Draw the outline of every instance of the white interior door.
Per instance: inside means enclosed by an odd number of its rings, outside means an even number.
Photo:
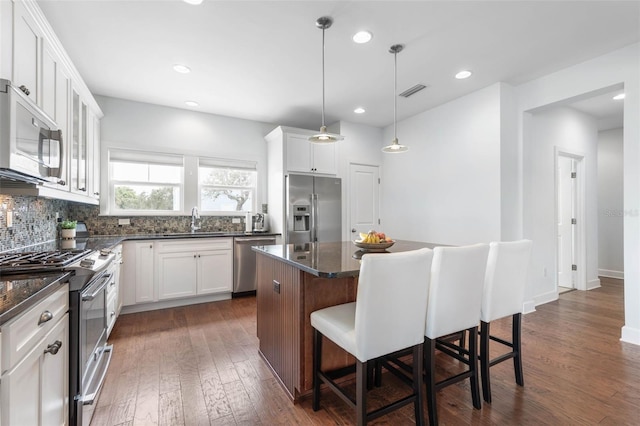
[[[571,177],[575,170],[575,160],[570,157],[559,155],[557,165],[557,182],[558,186],[557,191],[557,243],[558,287],[575,288],[574,272],[571,267],[574,263],[575,241],[574,225],[571,220],[576,217],[575,213],[576,195],[575,178]]]
[[[379,168],[376,166],[356,164],[350,164],[350,187],[349,191],[350,217],[349,221],[352,240],[359,239],[359,232],[367,232],[374,229],[380,231],[379,226]]]

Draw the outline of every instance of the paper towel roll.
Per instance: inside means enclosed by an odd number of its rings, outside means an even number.
[[[252,216],[251,212],[247,212],[246,214],[245,221],[245,232],[247,233],[251,233],[252,231],[253,224],[252,223]]]

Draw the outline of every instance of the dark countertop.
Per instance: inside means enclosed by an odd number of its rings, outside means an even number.
[[[8,321],[24,312],[57,290],[59,286],[67,282],[67,277],[71,274],[68,272],[55,272],[53,273],[42,273],[35,275],[12,275],[4,276],[0,275],[0,327]]]
[[[12,274],[0,275],[0,326],[11,319],[27,310],[56,290],[59,284],[66,282],[66,277],[71,274],[66,272],[42,273],[38,272],[29,274]],[[260,236],[276,236],[280,234],[258,232],[254,233],[219,231],[221,232],[209,232],[204,232],[120,235],[108,236],[96,236],[85,238],[77,238],[73,240],[54,240],[14,250],[11,252],[32,252],[62,250],[90,250],[95,251],[103,249],[110,249],[124,241],[135,240],[169,240],[173,239]]]
[[[358,248],[350,241],[337,242],[259,246],[252,247],[253,251],[278,259],[313,275],[325,278],[336,278],[358,276],[360,268],[360,259],[365,252]],[[400,252],[414,250],[422,248],[432,248],[442,245],[438,244],[399,240],[385,252]]]

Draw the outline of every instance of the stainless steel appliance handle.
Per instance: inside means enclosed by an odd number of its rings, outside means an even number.
[[[271,241],[275,241],[275,238],[269,237],[257,237],[253,238],[249,237],[243,238],[245,237],[241,238],[235,238],[235,241],[239,243],[258,242]]]
[[[312,242],[317,242],[317,226],[318,204],[318,195],[314,192],[311,196],[311,233],[310,237]]]
[[[106,364],[102,370],[102,374],[99,381],[91,383],[95,385],[94,388],[89,390],[86,394],[79,398],[83,405],[92,405],[95,401],[96,397],[102,386],[104,382],[109,365],[111,360],[113,345],[108,345],[103,348],[101,355],[101,357],[108,356],[106,360]],[[108,355],[105,355],[105,352],[108,352]]]
[[[82,301],[91,301],[103,290],[107,283],[111,278],[113,274],[106,274],[95,284],[90,287],[82,293]],[[84,294],[90,291],[91,290],[90,294]]]

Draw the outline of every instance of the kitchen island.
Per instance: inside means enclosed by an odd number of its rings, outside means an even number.
[[[257,335],[259,339],[259,351],[292,400],[296,401],[299,397],[310,393],[312,389],[312,329],[309,316],[312,312],[326,307],[355,301],[360,264],[360,259],[364,253],[351,242],[341,242],[277,245],[252,247],[257,253]],[[343,367],[354,363],[353,358],[327,339],[323,346],[323,370]],[[426,247],[433,248],[436,244],[398,240],[387,252],[398,252],[414,250]]]

